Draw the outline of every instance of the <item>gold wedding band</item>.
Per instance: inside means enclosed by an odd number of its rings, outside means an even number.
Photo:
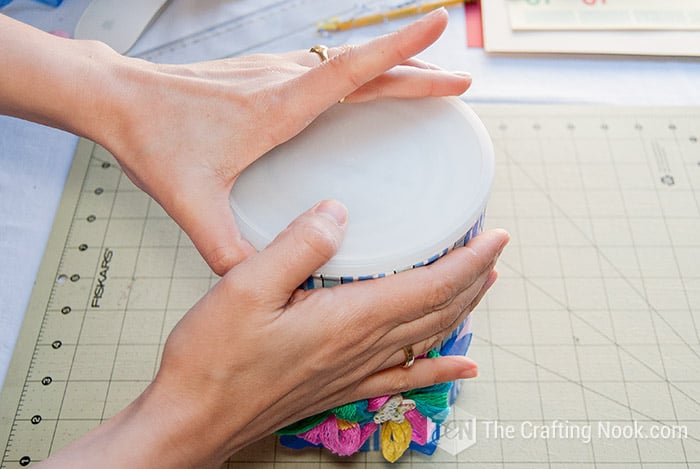
[[[322,63],[329,59],[328,52],[328,47],[324,45],[316,45],[312,47],[311,47],[309,51],[310,52],[312,52],[316,54],[320,57]]]
[[[410,367],[414,364],[415,360],[415,356],[411,345],[408,345],[403,347],[403,351],[405,356],[405,361],[403,365],[402,364],[403,368],[408,368]]]
[[[315,45],[309,49],[309,51],[318,55],[322,62],[329,60],[328,50],[329,50],[327,46],[323,45]],[[345,96],[337,102],[342,103],[345,101]]]

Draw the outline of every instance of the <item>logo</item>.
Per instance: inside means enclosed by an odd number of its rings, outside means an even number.
[[[100,265],[92,298],[91,305],[94,308],[100,308],[100,302],[104,294],[108,278],[108,274],[113,256],[113,251],[107,248],[106,248],[103,254]]]
[[[442,423],[440,427],[440,438],[437,446],[442,450],[454,456],[458,455],[472,446],[476,443],[477,423],[476,417],[455,405],[450,415],[449,419]]]

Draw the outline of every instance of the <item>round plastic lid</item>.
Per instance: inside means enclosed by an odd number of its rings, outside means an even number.
[[[346,236],[337,254],[315,274],[327,276],[370,276],[404,269],[423,261],[451,246],[471,228],[485,209],[493,179],[494,159],[492,144],[485,128],[473,111],[458,98],[426,98],[407,100],[388,99],[359,104],[341,104],[333,106],[296,137],[272,150],[246,169],[235,183],[229,199],[242,235],[260,251],[296,217],[323,199],[336,199],[346,204],[349,214]]]

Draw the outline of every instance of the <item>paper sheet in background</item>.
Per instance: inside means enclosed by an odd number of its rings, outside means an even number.
[[[508,0],[508,6],[511,28],[515,30],[695,30],[700,29],[700,3],[683,0],[512,0]]]
[[[490,52],[519,52],[605,54],[623,54],[665,56],[686,56],[695,57],[700,56],[700,31],[636,31],[632,30],[622,31],[515,31],[511,27],[508,5],[508,0],[490,0],[482,2],[485,49]]]

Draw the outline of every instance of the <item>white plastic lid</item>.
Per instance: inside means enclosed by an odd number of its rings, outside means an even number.
[[[494,166],[493,148],[486,129],[471,109],[458,98],[427,98],[407,100],[388,99],[359,104],[339,104],[326,111],[299,135],[269,152],[244,171],[233,186],[230,202],[242,235],[260,251],[296,217],[323,199],[337,199],[345,204],[349,212],[348,226],[345,239],[338,253],[315,274],[326,276],[368,276],[402,270],[427,259],[450,247],[472,227],[485,208],[493,180]]]

